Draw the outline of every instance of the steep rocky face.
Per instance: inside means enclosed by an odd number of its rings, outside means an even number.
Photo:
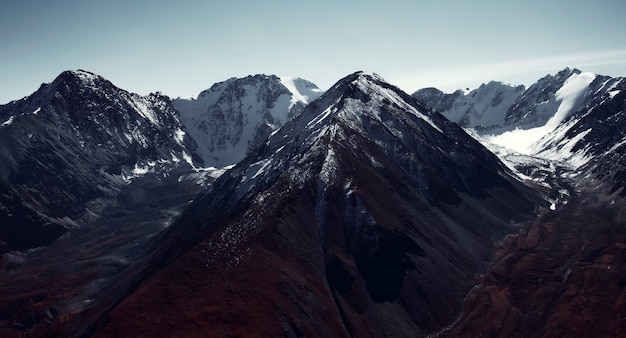
[[[597,157],[601,157],[608,153],[616,151],[616,147],[621,146],[625,137],[624,120],[624,103],[626,84],[626,78],[614,78],[603,76],[596,76],[590,83],[588,88],[582,92],[577,101],[581,102],[558,126],[544,136],[534,147],[538,156],[569,162],[578,167]],[[614,161],[601,161],[610,163]]]
[[[625,135],[623,119],[626,100],[624,94],[624,79],[576,73],[571,75],[559,90],[563,99],[548,122],[563,111],[563,102],[571,107],[558,123],[547,131],[535,146],[535,155],[548,164],[540,182],[550,182],[553,191],[563,190],[564,200],[558,200],[535,221],[524,225],[520,234],[508,237],[498,248],[495,258],[486,273],[476,279],[476,287],[468,294],[457,322],[437,335],[443,337],[480,336],[505,337],[515,336],[524,337],[614,337],[623,336],[626,331],[622,318],[626,304],[623,295],[626,278],[624,274],[625,248],[624,244],[626,203],[624,190],[626,186]],[[563,90],[577,83],[576,90]]]
[[[202,159],[194,154],[195,142],[187,135],[167,97],[155,94],[144,97],[121,90],[99,76],[83,71],[63,72],[54,82],[44,85],[33,95],[0,107],[0,193],[0,292],[3,296],[0,306],[0,336],[7,337],[26,335],[37,336],[60,336],[59,330],[63,325],[80,319],[79,314],[88,308],[113,304],[125,294],[134,279],[119,276],[132,262],[141,257],[149,240],[169,225],[202,188],[205,178],[192,168],[202,164]]]
[[[574,74],[581,74],[580,70],[574,69],[566,68],[554,75],[549,74],[539,80],[524,91],[514,104],[507,110],[505,123],[502,125],[513,126],[523,129],[528,129],[544,125],[554,114],[558,108],[558,100],[555,96],[558,90],[562,88],[567,79]]]
[[[211,88],[200,93],[197,98],[187,99],[180,98],[173,101],[173,105],[180,111],[182,121],[191,135],[200,145],[198,151],[203,158],[206,166],[221,167],[236,164],[260,144],[274,131],[302,110],[304,106],[321,95],[322,91],[310,82],[297,78],[282,78],[272,75],[256,75],[243,78],[234,78],[215,84]]]
[[[0,306],[0,331],[2,336],[37,335],[62,335],[81,331],[79,322],[90,323],[124,296],[145,271],[127,269],[132,263],[144,259],[152,239],[171,224],[205,186],[227,169],[206,167],[206,159],[198,155],[210,145],[198,145],[191,137],[198,130],[192,115],[176,110],[168,97],[158,94],[143,97],[120,89],[101,77],[85,71],[68,71],[27,98],[0,107],[0,254],[0,293],[6,296]],[[239,110],[231,110],[244,124],[239,143],[251,149],[263,144],[268,133],[301,109],[306,101],[320,94],[316,86],[302,79],[256,76],[215,86],[205,94],[216,102],[205,107],[218,111],[237,106]],[[227,138],[231,116],[222,116],[221,125],[213,130],[217,138]],[[229,154],[234,148],[226,148],[223,153]]]
[[[620,90],[623,86],[623,79],[593,74],[593,78],[587,83],[582,83],[575,88],[565,85],[571,83],[573,78],[584,76],[579,69],[566,68],[554,75],[548,74],[526,89],[522,86],[513,86],[494,81],[482,85],[466,94],[461,89],[447,95],[435,88],[427,88],[416,91],[413,95],[417,100],[427,107],[438,111],[452,121],[466,128],[474,128],[481,134],[492,134],[496,135],[517,129],[527,130],[544,126],[551,120],[558,111],[562,111],[566,117],[581,110],[587,109],[602,102],[609,93]],[[567,97],[572,95],[575,90],[576,98]],[[567,107],[563,106],[564,100],[568,103]]]
[[[116,332],[151,335],[174,331],[186,336],[264,335],[273,336],[420,336],[447,326],[456,316],[474,275],[484,269],[491,256],[493,239],[516,230],[515,223],[534,217],[537,196],[512,176],[497,158],[457,127],[438,114],[427,111],[407,95],[373,74],[355,73],[342,80],[269,138],[265,145],[221,177],[187,209],[176,224],[160,237],[148,271],[155,271],[138,289],[92,328],[97,336],[108,336]]]
[[[525,225],[519,235],[508,237],[497,250],[495,258],[487,272],[476,279],[477,285],[467,296],[462,314],[454,325],[440,333],[439,337],[485,336],[500,337],[518,336],[523,337],[620,337],[626,334],[626,327],[622,319],[626,310],[626,300],[623,295],[626,278],[624,267],[626,260],[626,224],[624,216],[626,212],[623,179],[615,181],[613,173],[595,170],[593,166],[585,166],[575,177],[568,203],[558,206],[555,210],[547,211],[536,221]],[[602,162],[603,169],[612,168],[623,174],[625,166],[623,162]]]
[[[48,244],[69,229],[96,222],[99,214],[121,189],[138,176],[157,173],[163,178],[171,171],[182,166],[188,171],[202,160],[194,155],[195,143],[184,132],[176,114],[166,97],[155,94],[143,97],[120,90],[101,77],[84,71],[68,72],[61,74],[53,83],[44,85],[33,95],[0,107],[0,115],[4,121],[0,129],[0,142],[3,146],[0,152],[0,221],[3,225],[0,231],[0,239],[8,250],[21,250]]]
[[[445,117],[463,127],[474,128],[481,126],[488,126],[501,125],[505,123],[506,113],[524,91],[525,86],[513,86],[498,82],[492,81],[486,84],[483,84],[478,88],[466,93],[460,90],[450,94],[445,94],[435,88],[426,88],[417,91],[411,95],[425,106],[436,110],[442,113]]]

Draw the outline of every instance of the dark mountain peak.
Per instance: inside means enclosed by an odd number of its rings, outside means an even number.
[[[244,86],[253,86],[258,88],[263,87],[272,87],[280,84],[280,78],[275,75],[257,74],[255,75],[250,75],[240,78],[232,77],[224,81],[218,82],[214,84],[208,89],[205,90],[200,93],[199,97],[203,97],[212,93],[221,93],[225,91],[229,91],[242,92]]]
[[[419,92],[425,94],[423,95],[438,96],[436,97],[443,96],[445,93],[443,91],[435,87],[424,87],[426,88],[422,88],[416,91],[416,93]]]
[[[582,72],[575,68],[566,67],[555,74],[548,74],[541,78],[534,84],[529,87],[529,91],[533,86],[543,88],[547,86],[561,85],[571,76],[575,74],[579,74]]]
[[[364,71],[358,71],[341,79],[332,86],[328,91],[334,95],[338,94],[340,96],[365,99],[369,93],[381,88],[390,88],[394,86],[389,84],[381,77],[378,74]],[[397,92],[402,90],[400,90],[394,87]]]
[[[99,88],[104,86],[112,86],[114,87],[112,83],[101,76],[91,72],[83,70],[66,70],[61,73],[51,84],[53,87],[62,85],[67,86],[76,86],[84,88]]]
[[[358,71],[343,78],[336,83],[332,88],[336,90],[342,90],[345,86],[359,88],[362,90],[373,85],[381,85],[387,87],[391,86],[382,77],[375,73],[363,71]]]
[[[181,168],[186,169],[202,162],[194,153],[196,145],[185,133],[175,110],[165,98],[157,94],[143,97],[118,88],[100,76],[82,71],[64,71],[53,81],[28,97],[0,107],[0,143],[7,145],[0,154],[0,189],[13,192],[0,196],[0,205],[10,205],[0,215],[0,223],[6,225],[0,232],[0,240],[5,241],[10,249],[20,250],[50,243],[68,229],[74,229],[91,220],[91,215],[104,210],[105,204],[114,199],[117,193],[135,178],[144,175]],[[22,214],[32,213],[37,216],[29,223],[21,219],[11,219],[13,205],[20,206]],[[44,234],[36,238],[34,229],[38,229]],[[45,225],[50,225],[55,231],[45,231]]]
[[[465,196],[488,198],[491,189],[513,192],[520,188],[497,158],[462,130],[439,114],[426,111],[410,96],[375,75],[362,73],[354,73],[341,80],[322,96],[307,106],[304,111],[271,135],[263,146],[240,162],[233,170],[219,178],[215,185],[196,200],[188,215],[191,219],[203,218],[197,215],[218,214],[238,205],[244,205],[270,187],[278,185],[289,190],[303,189],[307,186],[333,187],[342,189],[348,181],[355,181],[354,164],[374,168],[366,171],[391,170],[395,175],[399,175],[420,194],[421,201],[430,205],[459,204]],[[520,212],[511,213],[505,208],[495,212],[508,220],[522,217]],[[529,212],[529,203],[520,201],[519,208]],[[190,226],[190,218],[184,218],[180,223]],[[197,233],[199,229],[191,230],[186,228],[185,232]]]
[[[370,130],[378,126],[384,130],[390,129],[396,132],[395,136],[408,136],[417,131],[404,130],[404,133],[398,132],[408,125],[419,129],[423,128],[443,132],[438,125],[447,123],[440,115],[429,112],[410,96],[396,87],[389,84],[375,73],[356,72],[340,80],[318,99],[307,106],[300,116],[290,122],[288,128],[282,128],[274,138],[286,138],[301,137],[305,134],[318,133],[334,124],[340,124],[370,137],[372,132],[378,134],[378,130]]]
[[[52,82],[44,83],[32,94],[19,100],[13,101],[5,105],[0,105],[0,118],[3,120],[11,116],[16,116],[34,111],[52,103],[61,100],[69,100],[73,102],[85,102],[93,99],[93,93],[98,92],[122,91],[107,80],[100,76],[90,72],[82,70],[66,70],[59,74]]]
[[[71,76],[79,78],[103,78],[103,77],[99,75],[89,71],[81,69],[76,69],[78,70],[68,70],[64,71],[59,75],[62,76]]]
[[[568,77],[574,74],[578,74],[582,73],[581,70],[580,70],[576,68],[565,67],[565,68],[557,73],[557,76],[566,76]]]
[[[155,334],[169,323],[157,321],[148,324],[135,319],[146,314],[132,311],[138,308],[146,309],[148,318],[161,318],[166,300],[159,297],[166,288],[170,296],[181,301],[166,308],[175,323],[187,322],[187,313],[203,313],[208,303],[222,317],[207,316],[209,322],[189,326],[203,331],[203,335],[218,335],[233,328],[268,336],[299,335],[354,335],[423,336],[450,323],[458,314],[463,297],[472,286],[471,277],[485,266],[491,255],[492,239],[514,230],[511,223],[534,215],[534,201],[528,188],[507,174],[506,169],[495,157],[462,130],[438,114],[426,111],[411,97],[374,74],[358,72],[344,78],[268,138],[264,146],[248,156],[233,169],[221,176],[210,189],[206,190],[155,243],[152,272],[164,267],[143,289],[141,296],[131,296],[112,312],[99,334],[106,336],[112,331],[128,332],[147,327]],[[222,283],[206,283],[206,272],[226,278]],[[245,321],[230,320],[242,312],[248,316]],[[235,304],[221,296],[236,293]],[[177,279],[181,271],[187,271],[189,278]],[[267,296],[257,297],[254,290],[264,290]],[[198,297],[207,301],[187,302]],[[306,297],[307,307],[299,306]],[[317,318],[305,322],[300,318]]]

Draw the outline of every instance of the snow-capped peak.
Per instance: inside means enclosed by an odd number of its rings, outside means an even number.
[[[291,92],[292,96],[291,103],[288,109],[290,109],[299,102],[306,104],[320,96],[324,92],[312,83],[303,79],[299,78],[289,77],[281,77],[280,82]]]
[[[290,188],[298,189],[311,180],[317,180],[325,187],[342,183],[333,178],[355,169],[345,165],[345,158],[358,158],[370,163],[375,168],[393,163],[415,179],[426,199],[433,201],[440,197],[434,185],[440,184],[424,177],[431,175],[446,175],[445,184],[471,194],[477,192],[476,182],[468,182],[465,178],[468,173],[479,176],[485,162],[495,163],[493,174],[499,176],[505,171],[494,155],[486,150],[459,128],[439,114],[430,112],[418,104],[416,100],[396,87],[384,82],[380,76],[359,72],[343,78],[317,100],[311,103],[299,114],[270,136],[264,146],[238,163],[228,176],[237,179],[234,197],[253,196],[280,176],[286,178]],[[440,168],[439,172],[431,172],[433,168]]]
[[[582,73],[574,72],[565,82],[563,86],[558,90],[552,99],[555,110],[552,116],[544,125],[529,129],[517,129],[487,138],[489,142],[511,149],[523,154],[530,155],[536,154],[548,140],[546,136],[555,131],[560,124],[572,113],[578,110],[582,99],[585,95],[589,86],[597,76],[591,73]]]
[[[74,74],[82,80],[86,82],[94,83],[92,82],[97,79],[102,79],[101,77],[93,73],[81,69],[71,72]]]
[[[85,70],[80,69],[78,70],[68,70],[63,72],[59,75],[55,81],[55,83],[67,83],[69,82],[80,83],[81,86],[92,88],[98,88],[101,82],[105,83],[109,81],[98,75]]]
[[[357,77],[353,81],[363,93],[370,95],[374,99],[384,104],[389,102],[396,106],[413,114],[426,122],[436,130],[442,132],[440,128],[433,122],[431,118],[426,115],[409,102],[414,100],[396,87],[386,83],[384,79],[376,73],[364,72],[358,72],[354,74]]]
[[[180,113],[181,121],[185,125],[187,133],[198,143],[198,152],[204,160],[205,165],[219,168],[239,162],[252,150],[263,143],[266,137],[281,126],[289,119],[297,114],[311,101],[323,94],[314,84],[303,79],[288,77],[280,78],[274,75],[264,75],[260,74],[243,78],[232,78],[216,84],[204,91],[195,99],[176,99],[172,103]]]
[[[439,111],[452,121],[464,127],[474,128],[480,126],[487,126],[500,125],[504,124],[507,111],[514,104],[516,100],[525,90],[524,86],[514,86],[500,82],[490,81],[490,82],[470,91],[466,90],[458,90],[451,94],[446,94],[435,88],[426,88],[416,91],[413,95],[418,101],[427,106]]]

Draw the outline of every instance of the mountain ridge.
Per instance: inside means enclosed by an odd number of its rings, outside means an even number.
[[[518,95],[520,89],[493,81],[465,95],[457,111],[471,111],[465,121],[498,123],[465,130],[439,114],[437,109],[366,71],[347,75],[323,94],[306,80],[260,75],[220,82],[203,93],[213,101],[204,103],[188,116],[240,115],[243,127],[247,110],[256,117],[247,131],[221,134],[228,148],[244,139],[237,164],[230,166],[197,153],[199,145],[168,98],[158,93],[141,96],[123,91],[101,77],[85,71],[64,72],[38,94],[0,107],[0,156],[0,180],[22,179],[21,184],[3,183],[9,189],[21,189],[29,194],[0,193],[0,214],[9,217],[25,212],[14,207],[13,197],[39,198],[34,214],[43,216],[41,206],[50,195],[61,202],[91,195],[95,183],[100,205],[85,224],[78,218],[59,218],[62,237],[41,248],[18,251],[4,243],[0,274],[0,293],[8,295],[0,307],[0,332],[4,335],[109,336],[117,332],[158,335],[176,328],[183,335],[239,335],[416,336],[511,335],[590,334],[588,322],[570,320],[576,305],[573,289],[588,302],[591,310],[603,313],[604,332],[626,332],[601,303],[621,307],[621,298],[613,299],[624,279],[614,268],[622,258],[625,176],[624,80],[568,69],[545,77]],[[516,153],[484,137],[510,129],[516,122],[531,131],[548,124],[545,136],[529,154]],[[238,126],[213,121],[215,128],[237,132]],[[321,96],[305,104],[305,90]],[[509,104],[514,96],[518,108],[494,111]],[[483,320],[509,314],[500,324]],[[441,91],[430,90],[431,101],[442,98]],[[554,326],[537,325],[547,317]],[[272,108],[287,107],[276,116]],[[47,225],[34,216],[33,224]],[[550,299],[555,307],[542,307]]]
[[[357,335],[402,335],[429,332],[453,320],[465,293],[471,286],[471,276],[489,261],[492,238],[515,230],[510,220],[532,218],[538,197],[512,176],[493,154],[438,114],[428,112],[410,97],[373,74],[355,73],[344,78],[270,137],[265,145],[218,179],[215,184],[194,202],[159,242],[160,257],[166,257],[160,270],[132,296],[125,300],[102,320],[95,334],[104,336],[116,331],[132,332],[150,327],[155,334],[171,321],[186,323],[187,334],[238,334],[298,335],[318,333],[346,336]],[[169,290],[179,301],[174,307],[191,305],[191,312],[208,314],[194,318],[176,310],[165,316],[161,311],[161,290]],[[226,278],[223,282],[205,284],[197,274],[207,270]],[[449,161],[450,171],[437,172],[427,169],[431,161]],[[478,163],[476,171],[465,171],[466,181],[457,176],[459,163]],[[147,326],[136,318],[138,307],[151,309]],[[442,147],[455,154],[444,160]],[[249,307],[265,309],[240,315]],[[182,273],[190,274],[184,282],[176,278]],[[256,293],[259,288],[271,296],[266,298]],[[504,200],[514,201],[506,211]],[[410,298],[416,294],[424,294],[425,299]],[[199,297],[207,303],[188,302]],[[480,182],[474,178],[487,176],[491,178]],[[303,316],[317,320],[302,321]],[[458,253],[471,250],[472,255]]]
[[[269,76],[260,74],[239,79],[234,78],[214,84],[211,88],[201,92],[195,99],[176,99],[171,102],[181,114],[181,118],[187,129],[201,145],[199,151],[205,162],[205,166],[222,167],[235,164],[275,130],[303,109],[306,104],[322,93],[313,83],[297,78],[280,78],[274,75]]]
[[[489,268],[476,279],[476,287],[467,295],[462,312],[455,323],[437,333],[437,337],[482,336],[507,337],[514,335],[530,337],[577,336],[621,336],[626,330],[621,320],[625,303],[620,291],[624,284],[624,275],[614,267],[624,263],[623,241],[625,197],[624,135],[625,79],[593,74],[567,68],[554,76],[549,75],[541,79],[518,98],[517,104],[508,110],[511,124],[507,129],[499,126],[475,128],[474,135],[528,181],[547,188],[552,205],[537,220],[523,225],[519,234],[510,236],[501,243]],[[516,123],[521,123],[522,127],[509,130]]]

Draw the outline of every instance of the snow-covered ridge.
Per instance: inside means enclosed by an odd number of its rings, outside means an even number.
[[[310,82],[300,78],[288,77],[281,77],[280,82],[290,91],[292,95],[291,102],[289,109],[290,109],[299,102],[307,104],[321,95],[324,92],[316,86]]]
[[[356,81],[357,84],[362,91],[372,96],[373,99],[383,103],[387,100],[425,121],[437,131],[442,132],[442,130],[427,116],[421,112],[415,107],[409,104],[402,98],[398,94],[398,90],[392,90],[384,86],[379,85],[376,82],[386,83],[384,79],[375,73],[370,73],[362,72]]]
[[[492,135],[486,139],[487,141],[513,150],[520,153],[528,155],[533,155],[537,153],[549,139],[554,137],[554,135],[550,136],[564,120],[568,116],[579,109],[579,105],[586,92],[597,75],[590,73],[572,74],[562,87],[555,94],[554,99],[556,110],[551,118],[542,126],[529,129],[517,129],[497,135]],[[560,157],[564,156],[561,153]]]
[[[84,83],[93,84],[94,84],[96,80],[102,79],[101,77],[97,75],[87,71],[79,69],[80,70],[73,71],[73,75],[74,74],[81,79]]]
[[[187,132],[198,144],[198,152],[205,162],[205,166],[222,167],[239,162],[253,149],[260,145],[269,134],[282,126],[285,122],[298,113],[310,102],[319,97],[323,92],[311,82],[299,78],[287,77],[280,78],[273,75],[256,75],[243,78],[232,78],[216,84],[199,94],[197,98],[179,98],[172,101],[173,105],[180,113],[180,118]]]
[[[412,96],[423,104],[440,112],[450,120],[464,127],[473,128],[479,126],[485,126],[500,125],[504,124],[508,110],[525,89],[525,86],[514,86],[500,82],[492,81],[486,84],[482,84],[479,88],[470,91],[464,90],[458,90],[451,94],[445,94],[441,91],[435,88],[426,88],[415,92]]]
[[[425,88],[413,94],[416,99],[428,107],[438,110],[445,116],[465,128],[480,141],[492,150],[496,149],[503,160],[528,156],[558,163],[562,166],[577,168],[587,163],[596,155],[612,148],[611,137],[601,135],[615,128],[610,126],[611,108],[604,107],[601,117],[587,117],[597,107],[601,106],[617,97],[626,85],[624,78],[613,78],[569,68],[566,68],[556,74],[543,77],[526,89],[521,86],[515,87],[496,82],[491,82],[471,91],[466,95],[460,90],[448,95],[435,88]],[[613,106],[620,106],[617,101]],[[498,92],[503,95],[493,95]],[[595,122],[599,119],[605,122]]]

